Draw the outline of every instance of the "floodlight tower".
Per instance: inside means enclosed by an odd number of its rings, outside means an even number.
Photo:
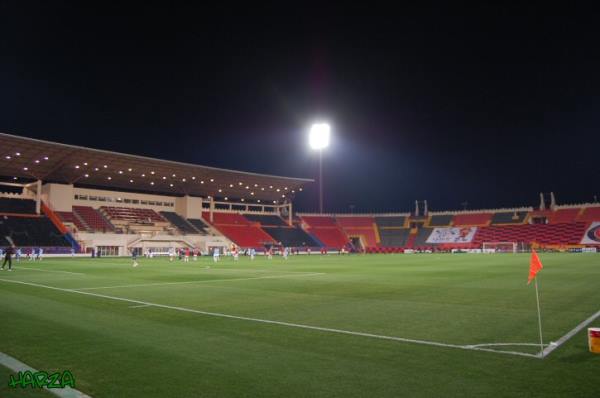
[[[309,143],[311,148],[319,151],[319,209],[320,213],[323,213],[323,186],[322,163],[322,155],[323,149],[327,148],[329,144],[330,132],[331,129],[329,123],[319,122],[321,123],[316,123],[311,126],[309,136]]]

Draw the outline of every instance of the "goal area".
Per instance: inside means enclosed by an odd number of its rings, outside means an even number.
[[[517,242],[482,242],[482,253],[517,253]]]

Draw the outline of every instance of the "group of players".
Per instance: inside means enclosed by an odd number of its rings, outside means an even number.
[[[0,248],[0,258],[4,258],[0,270],[4,270],[6,265],[8,264],[8,271],[12,271],[12,260],[13,254],[18,263],[24,255],[28,261],[40,261],[43,259],[43,255],[44,251],[41,247],[37,249],[33,248],[28,251],[24,254],[21,248],[15,248],[14,246],[10,246],[4,249]]]
[[[173,262],[176,258],[181,261],[185,262],[189,262],[191,257],[196,262],[201,255],[202,257],[202,252],[197,248],[182,248],[176,249],[171,247],[168,251],[169,262]],[[244,250],[233,244],[228,254],[230,254],[234,261],[239,261],[240,252],[250,257],[250,260],[254,260],[257,254],[255,249],[251,248]],[[208,251],[212,253],[213,261],[216,263],[220,261],[221,255],[221,247],[214,247]],[[137,267],[139,265],[138,258],[141,250],[133,248],[131,252],[132,253],[133,267]],[[284,247],[280,249],[280,254],[284,260],[287,260],[291,252],[290,248]],[[275,252],[273,246],[265,250],[265,256],[270,260],[272,259]],[[156,255],[151,249],[143,253],[146,258],[152,258]]]

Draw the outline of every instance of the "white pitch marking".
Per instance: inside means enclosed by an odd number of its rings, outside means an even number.
[[[239,320],[297,328],[325,332],[365,337],[383,340],[389,340],[424,345],[458,349],[489,352],[535,358],[542,358],[537,354],[532,354],[515,351],[503,351],[465,345],[448,344],[439,342],[406,338],[382,335],[315,326],[279,321],[256,318],[212,312],[148,302],[144,301],[100,294],[85,291],[61,288],[57,287],[27,282],[12,280],[0,279],[0,281],[37,287],[65,292],[85,295],[107,299],[144,305],[184,312],[216,317]]]
[[[45,272],[58,273],[63,273],[77,275],[85,275],[87,274],[81,273],[73,272],[57,270],[51,270],[35,268],[25,267],[21,267],[19,266],[15,268],[17,269],[21,269],[28,270]]]
[[[311,274],[305,274],[277,275],[243,278],[212,279],[207,279],[190,281],[168,282],[162,282],[139,284],[120,285],[110,286],[84,288],[72,289],[75,290],[98,290],[102,289],[123,288],[137,287],[156,286],[163,286],[185,284],[205,283],[212,282],[242,281],[246,280],[273,279],[291,277],[303,277],[312,276],[323,275],[323,273],[313,273]]]
[[[590,324],[596,319],[600,317],[600,310],[579,324],[574,328],[555,342],[544,349],[542,353],[542,358],[546,357],[553,351],[559,347],[566,342],[580,331]]]
[[[485,343],[487,344],[483,344],[469,345],[469,347],[477,348],[480,347],[504,346],[531,346],[538,347],[541,345],[538,343]],[[545,344],[546,347],[549,344]]]
[[[129,308],[137,308],[148,307],[151,305],[147,304],[143,304],[141,305],[137,305],[129,306]]]

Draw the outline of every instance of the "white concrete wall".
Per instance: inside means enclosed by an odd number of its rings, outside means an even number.
[[[73,191],[73,195],[83,195],[88,197],[88,200],[73,199],[74,205],[89,206],[94,208],[98,208],[102,206],[111,206],[137,208],[150,208],[159,211],[175,211],[175,203],[178,198],[169,196],[123,192],[84,188],[75,187]],[[111,201],[89,200],[90,197],[103,198],[109,198]],[[157,202],[162,202],[163,205],[151,205],[147,203],[148,201]],[[136,203],[124,203],[125,199],[139,201]],[[165,206],[165,202],[174,206]]]
[[[176,198],[175,211],[180,215],[185,218],[201,218],[202,212],[202,205],[203,201],[202,198],[196,197],[185,196]]]
[[[50,204],[51,208],[56,211],[72,211],[72,208],[74,200],[74,189],[73,185],[63,184],[46,184],[42,186],[42,200]]]

